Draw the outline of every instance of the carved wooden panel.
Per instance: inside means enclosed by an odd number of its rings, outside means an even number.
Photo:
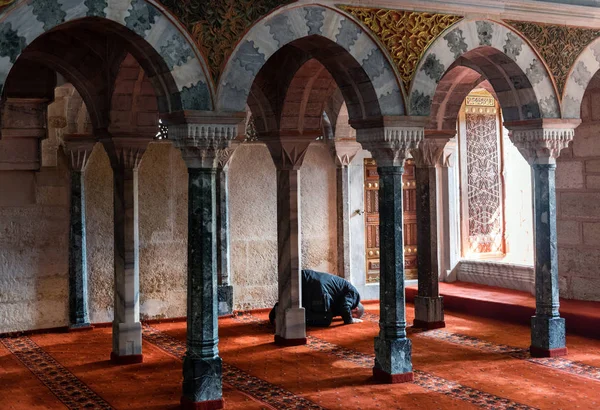
[[[486,105],[482,104],[478,107],[472,106],[465,106],[461,112],[460,121],[461,192],[462,200],[462,230],[463,256],[475,256],[479,257],[495,255],[501,255],[504,251],[504,235],[502,155],[499,120],[496,108],[488,109]]]
[[[379,215],[379,199],[378,195],[379,185],[379,179],[376,162],[372,159],[364,159],[365,222],[366,266],[366,283],[379,283],[380,270]],[[405,262],[405,279],[417,279],[417,244],[416,204],[415,166],[413,160],[407,160],[405,166],[405,172],[403,178],[403,202]]]

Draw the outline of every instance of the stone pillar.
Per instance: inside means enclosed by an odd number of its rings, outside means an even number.
[[[438,173],[437,213],[438,217],[438,239],[439,273],[440,281],[450,282],[455,280],[455,274],[452,273],[460,257],[460,235],[459,231],[460,219],[460,212],[458,196],[459,190],[455,167],[456,159],[456,139],[452,138],[446,145],[440,162],[440,166],[436,168]]]
[[[278,235],[278,306],[276,314],[276,326],[275,343],[287,346],[306,344],[305,310],[302,306],[301,244],[300,201],[299,170],[311,141],[317,137],[308,138],[277,135],[262,138],[266,143],[277,169],[277,213]]]
[[[221,150],[229,148],[231,141],[242,133],[238,124],[244,119],[244,112],[239,116],[223,116],[209,112],[186,112],[165,120],[169,126],[169,136],[175,140],[175,146],[180,149],[188,168],[188,254],[187,347],[183,363],[183,378],[181,404],[183,409],[219,409],[223,407],[222,392],[222,363],[218,349],[217,242],[217,183],[216,178],[217,162]]]
[[[427,329],[445,328],[443,306],[443,298],[439,294],[439,274],[437,228],[437,172],[436,168],[439,164],[444,147],[450,138],[442,133],[426,137],[420,144],[418,148],[412,152],[416,167],[417,199],[417,237],[418,293],[415,299],[415,314],[414,327]]]
[[[349,187],[349,166],[356,155],[361,149],[361,145],[354,140],[345,140],[342,139],[333,141],[332,149],[336,164],[336,176],[337,194],[336,198],[337,206],[337,241],[338,263],[338,275],[349,281],[351,280],[350,233],[350,216],[351,218]]]
[[[505,123],[505,127],[512,131],[509,137],[532,167],[532,179],[534,220],[536,312],[531,321],[531,341],[530,354],[535,357],[554,357],[566,355],[565,321],[559,314],[558,258],[557,247],[555,179],[556,158],[560,155],[560,151],[567,146],[574,136],[574,128],[579,124],[579,120],[537,120],[518,123]]]
[[[95,140],[86,139],[80,136],[71,137],[65,136],[64,149],[69,159],[71,188],[70,193],[70,219],[69,242],[69,329],[74,330],[91,329],[88,307],[88,281],[86,251],[86,210],[84,177],[87,165],[95,144]]]
[[[114,234],[114,317],[112,330],[113,348],[110,359],[115,363],[124,364],[139,363],[143,362],[142,349],[142,330],[139,311],[139,230],[138,207],[138,172],[144,152],[150,140],[145,138],[123,137],[110,137],[100,139],[110,159],[113,172]]]
[[[423,138],[423,123],[412,118],[405,119],[395,119],[394,123],[377,128],[363,128],[354,123],[350,124],[357,129],[357,139],[365,149],[370,151],[377,162],[380,184],[379,195],[380,233],[380,329],[379,336],[375,338],[375,364],[373,370],[375,380],[388,383],[399,383],[413,380],[411,355],[412,355],[411,341],[407,338],[406,327],[403,223],[403,201],[402,178],[405,160],[409,152],[416,148]]]
[[[48,136],[46,125],[48,99],[24,98],[9,98],[1,104],[0,157],[0,171],[7,170],[17,170],[36,171],[40,169],[41,162],[40,149],[40,141]]]
[[[231,272],[230,261],[229,209],[229,192],[228,183],[229,163],[234,153],[235,146],[219,151],[216,175],[217,221],[217,267],[218,287],[217,291],[218,297],[218,312],[219,316],[233,314],[233,287],[230,283],[230,276]]]

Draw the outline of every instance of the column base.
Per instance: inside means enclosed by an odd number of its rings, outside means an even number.
[[[413,327],[416,328],[422,329],[429,330],[437,329],[446,327],[445,321],[429,322],[415,319],[413,323]]]
[[[93,327],[90,323],[83,323],[81,324],[73,324],[69,325],[68,331],[69,333],[73,332],[90,331],[94,329],[94,325]]]
[[[396,384],[408,382],[412,382],[414,380],[414,376],[413,372],[409,372],[400,374],[390,374],[380,369],[373,367],[373,377],[376,382],[390,384]]]
[[[186,406],[207,406],[220,404],[222,406],[222,359],[217,356],[213,358],[204,359],[195,357],[191,359],[187,351],[183,361],[183,376],[181,404],[187,403]],[[192,409],[217,409],[222,407],[182,407]]]
[[[412,363],[411,359],[412,355],[412,344],[410,340],[406,338],[389,340],[379,337],[375,337],[375,364],[374,368],[381,371],[386,374],[394,376],[403,374],[412,373]]]
[[[414,327],[429,329],[433,329],[443,327],[445,327],[443,305],[443,297],[440,296],[436,297],[426,297],[417,295],[414,300],[415,314]]]
[[[189,399],[183,396],[180,401],[181,407],[182,410],[216,410],[221,409],[224,407],[223,403],[223,399],[204,401],[198,402],[194,402]]]
[[[533,316],[531,319],[531,349],[532,353],[545,352],[546,355],[542,357],[552,357],[547,355],[549,352],[555,351],[556,356],[562,351],[566,354],[565,320],[559,317],[537,316]]]
[[[278,335],[275,335],[274,340],[275,344],[281,346],[293,346],[306,345],[307,343],[307,339],[306,337],[302,338],[288,339],[282,337]]]
[[[537,358],[545,358],[562,357],[567,355],[568,351],[567,347],[561,348],[551,349],[547,349],[539,348],[534,346],[530,346],[530,353],[532,357]]]
[[[110,360],[115,364],[123,365],[134,364],[138,364],[143,362],[143,355],[141,354],[127,355],[119,355],[114,352],[111,352],[111,355]]]
[[[229,315],[233,313],[233,286],[229,285],[222,285],[218,287],[217,291],[218,301],[218,315],[221,316]]]
[[[276,313],[276,336],[289,341],[294,340],[298,341],[302,340],[306,340],[305,308],[292,308],[282,309],[280,304],[278,305]],[[276,337],[276,344],[278,339]],[[305,342],[300,344],[307,344]]]

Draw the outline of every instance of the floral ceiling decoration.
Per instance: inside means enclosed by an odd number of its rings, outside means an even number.
[[[600,36],[600,30],[569,26],[506,20],[505,22],[512,26],[526,37],[538,51],[544,60],[554,78],[559,94],[562,95],[569,72],[578,57],[588,44]]]
[[[237,43],[242,37],[252,24],[278,7],[291,3],[295,0],[160,0],[163,5],[176,15],[187,28],[206,59],[214,81],[217,82],[227,60]]]
[[[430,13],[359,7],[340,5],[338,7],[360,20],[385,46],[398,69],[406,91],[408,92],[419,61],[427,49],[442,32],[463,18],[462,16]]]

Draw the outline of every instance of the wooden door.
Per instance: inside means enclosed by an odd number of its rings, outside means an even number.
[[[376,162],[372,159],[364,159],[364,165],[365,217],[366,263],[366,283],[379,283],[380,270],[379,215],[379,199],[378,195],[379,181]],[[417,244],[416,209],[416,192],[415,169],[414,160],[407,160],[405,164],[405,172],[403,176],[403,206],[404,228],[405,274],[406,279],[417,279]]]

